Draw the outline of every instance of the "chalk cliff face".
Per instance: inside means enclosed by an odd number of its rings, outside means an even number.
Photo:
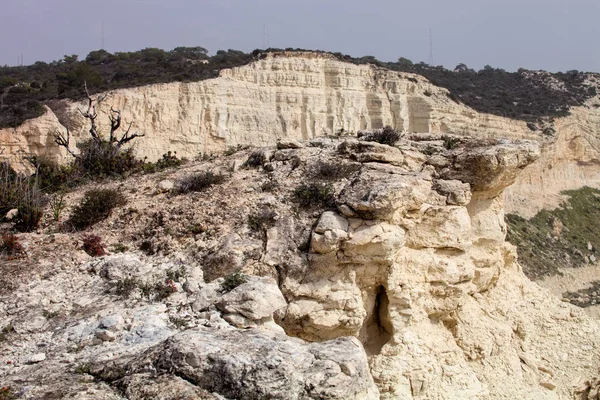
[[[537,140],[544,143],[544,155],[507,193],[507,211],[531,214],[539,204],[552,205],[559,190],[579,187],[586,184],[595,186],[600,180],[595,163],[600,147],[596,133],[600,125],[600,111],[592,105],[600,102],[595,97],[582,107],[574,108],[572,115],[555,121],[556,136],[543,139],[540,133],[532,132],[524,122],[476,112],[449,99],[447,90],[437,87],[419,75],[393,72],[366,65],[356,65],[339,61],[330,56],[311,53],[275,54],[246,66],[222,71],[219,78],[199,82],[162,84],[112,91],[99,109],[99,121],[101,129],[108,131],[107,111],[112,107],[121,108],[124,122],[133,122],[134,131],[146,134],[145,138],[136,142],[137,153],[154,161],[168,151],[176,151],[178,156],[191,158],[205,152],[217,152],[238,144],[265,145],[272,144],[279,138],[307,139],[328,134],[378,128],[388,124],[405,132],[471,134],[475,132],[481,137]],[[51,133],[65,129],[59,120],[70,127],[76,142],[86,137],[87,121],[76,111],[80,104],[64,102],[53,106],[57,116],[52,111],[15,129],[0,130],[0,141],[5,149],[5,155],[13,162],[18,161],[21,153],[47,153],[58,160],[67,156],[53,144]]]

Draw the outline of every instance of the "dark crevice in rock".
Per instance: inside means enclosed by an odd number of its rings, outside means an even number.
[[[391,323],[389,312],[389,302],[385,286],[381,285],[376,289],[373,309],[372,313],[368,316],[363,327],[365,334],[363,341],[364,348],[369,356],[379,354],[384,345],[389,342],[392,337],[393,331],[393,327]]]

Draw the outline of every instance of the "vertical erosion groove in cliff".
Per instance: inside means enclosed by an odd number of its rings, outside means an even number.
[[[363,328],[367,336],[363,339],[363,344],[368,355],[370,356],[379,354],[384,345],[389,342],[393,335],[393,326],[390,319],[389,310],[389,301],[385,287],[381,284],[376,288],[373,308],[370,313],[371,314],[365,321]]]

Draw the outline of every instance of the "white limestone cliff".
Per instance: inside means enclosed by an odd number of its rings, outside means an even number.
[[[108,124],[107,111],[112,107],[121,108],[124,122],[133,122],[133,130],[147,135],[135,144],[138,155],[155,161],[168,151],[176,151],[178,156],[192,158],[200,153],[217,152],[238,144],[269,145],[281,138],[304,139],[344,131],[379,128],[388,124],[405,132],[470,134],[475,131],[479,137],[537,140],[543,144],[544,154],[540,160],[526,171],[515,185],[507,190],[507,211],[530,215],[543,206],[556,206],[560,190],[577,188],[585,185],[596,186],[600,183],[597,164],[600,145],[597,133],[600,127],[600,110],[594,105],[599,102],[597,98],[590,99],[584,106],[572,108],[572,115],[555,120],[555,137],[545,138],[529,129],[524,122],[477,112],[450,99],[445,89],[437,87],[421,76],[384,70],[368,65],[356,65],[339,61],[329,55],[310,53],[278,53],[244,66],[221,71],[219,78],[199,82],[158,84],[112,91],[100,109],[99,126],[106,131]],[[59,120],[70,126],[76,141],[86,137],[87,122],[77,111],[79,103],[59,102],[54,105],[57,117],[52,111],[17,128],[0,130],[0,142],[5,149],[3,156],[18,165],[24,154],[46,153],[57,159],[67,155],[53,144],[52,132],[65,130]]]

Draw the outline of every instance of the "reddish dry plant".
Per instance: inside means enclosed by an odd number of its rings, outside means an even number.
[[[98,236],[93,234],[85,235],[82,237],[83,242],[83,248],[86,253],[93,257],[99,256],[106,255],[105,247],[102,243],[102,239]]]
[[[18,237],[13,234],[4,233],[6,234],[2,234],[0,245],[0,254],[5,254],[10,257],[15,257],[24,254],[24,249],[20,242]]]

